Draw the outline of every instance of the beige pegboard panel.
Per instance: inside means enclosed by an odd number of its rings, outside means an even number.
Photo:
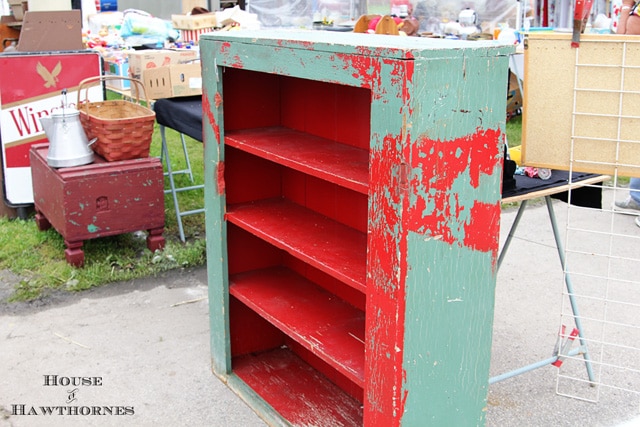
[[[523,135],[522,158],[525,165],[567,170],[626,176],[640,176],[640,170],[636,165],[640,164],[640,85],[640,36],[594,35],[582,34],[579,49],[571,48],[571,34],[533,33],[527,36],[525,44],[525,67],[523,113]]]

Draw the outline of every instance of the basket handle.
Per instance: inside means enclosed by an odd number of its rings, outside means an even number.
[[[138,79],[121,76],[93,76],[95,77],[90,77],[83,80],[79,83],[77,95],[78,95],[77,103],[77,107],[79,110],[80,105],[84,105],[85,110],[88,110],[87,100],[88,102],[88,90],[89,88],[110,80],[129,80],[132,84],[132,95],[133,93],[133,84],[136,84],[135,97],[135,102],[139,104],[140,102],[140,93],[144,94],[144,100],[149,107],[151,105],[147,96],[143,82]],[[82,96],[82,92],[84,89],[84,96]]]

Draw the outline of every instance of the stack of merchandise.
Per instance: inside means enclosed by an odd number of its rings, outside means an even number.
[[[216,14],[208,11],[209,10],[199,7],[195,7],[190,14],[184,15],[172,15],[173,28],[180,30],[179,42],[186,43],[197,44],[200,36],[202,34],[213,31],[217,25]]]
[[[201,35],[208,32],[217,31],[223,31],[240,28],[247,29],[259,29],[260,25],[258,20],[257,15],[245,12],[237,6],[215,12],[210,12],[206,9],[199,7],[194,8],[188,15],[172,15],[173,28],[180,30],[179,44],[197,44]]]

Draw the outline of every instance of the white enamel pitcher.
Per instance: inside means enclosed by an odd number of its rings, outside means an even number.
[[[47,158],[48,165],[52,167],[67,167],[84,165],[93,162],[94,156],[90,146],[95,140],[89,142],[85,132],[80,121],[78,109],[68,107],[66,103],[66,88],[62,92],[64,100],[61,108],[53,110],[49,117],[40,117],[40,122],[49,141],[49,146]]]

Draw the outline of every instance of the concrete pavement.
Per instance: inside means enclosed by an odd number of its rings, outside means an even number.
[[[160,277],[113,284],[76,294],[58,293],[33,304],[0,304],[0,426],[143,426],[162,425],[252,427],[265,425],[261,419],[218,379],[211,373],[206,272],[205,267],[190,270],[169,272]],[[491,374],[493,376],[551,357],[560,321],[563,279],[545,205],[537,204],[527,208],[517,233],[498,275]],[[592,398],[594,388],[598,390],[596,403],[557,394],[555,389],[562,386],[554,366],[545,367],[490,385],[487,412],[487,426],[595,426],[640,425],[640,399],[639,394],[605,386],[579,385],[572,393],[579,394],[584,391]],[[63,407],[97,407],[100,415],[43,415],[40,406]],[[581,210],[577,215],[589,224],[608,220],[605,212]],[[640,236],[640,229],[634,225],[632,217],[618,217],[620,232]],[[636,373],[621,372],[623,385],[640,390]],[[515,215],[515,208],[503,211],[502,242]],[[12,277],[5,271],[0,277],[0,298],[8,292]],[[564,203],[554,202],[559,224],[564,223],[568,211]],[[640,346],[640,331],[626,337],[630,345]],[[577,377],[584,377],[584,363],[575,363]],[[638,273],[638,262],[627,263],[628,273]],[[636,286],[629,298],[640,300],[640,289]],[[640,370],[640,356],[627,364]],[[605,193],[604,203],[607,207],[614,195]],[[71,377],[83,377],[80,385],[74,385]],[[638,353],[628,352],[620,356],[632,358]],[[104,414],[108,406],[112,414]]]

